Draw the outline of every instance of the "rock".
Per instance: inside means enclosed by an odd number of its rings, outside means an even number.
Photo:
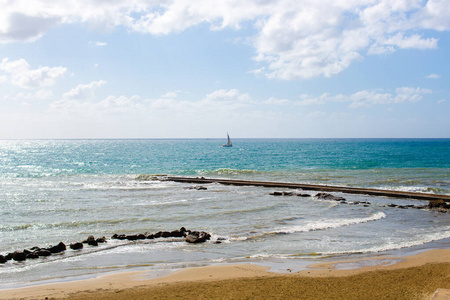
[[[66,245],[62,242],[61,241],[58,245],[49,247],[50,248],[46,249],[52,253],[59,253],[66,250]]]
[[[97,243],[106,243],[106,237],[104,236],[100,238],[98,238],[96,239]]]
[[[2,255],[0,255],[0,264],[3,264],[7,262],[8,260]]]
[[[190,187],[185,187],[185,189],[189,189],[202,190],[207,190],[207,188],[203,186],[188,186]]]
[[[165,231],[160,231],[154,234],[154,236],[155,238],[164,237],[164,238],[171,237],[171,232]]]
[[[190,232],[186,237],[186,242],[191,243],[201,243],[205,242],[210,239],[211,235],[205,232],[192,231],[194,232]]]
[[[283,194],[283,192],[273,192],[268,195],[278,196],[282,196]]]
[[[87,244],[91,246],[98,246],[98,242],[95,240],[89,240]]]
[[[5,257],[6,260],[11,260],[13,258],[14,254],[15,253],[8,253]]]
[[[26,254],[23,252],[17,251],[13,253],[13,255],[12,259],[16,261],[22,261],[26,260]]]
[[[119,235],[118,234],[114,234],[111,238],[113,239],[124,240],[128,237],[127,236],[123,234]]]
[[[89,242],[95,242],[95,237],[91,235],[87,238],[88,239],[82,242],[85,243],[89,244]]]
[[[296,196],[301,197],[311,197],[311,195],[309,194],[302,193],[299,193],[295,194]]]
[[[317,198],[323,200],[330,200],[339,201],[346,200],[345,198],[332,195],[333,194],[325,193],[319,193],[314,196]]]
[[[40,249],[42,250],[39,250],[35,253],[39,256],[44,256],[42,257],[50,256],[51,254],[51,252],[50,251],[45,249]]]
[[[35,259],[39,258],[39,255],[37,254],[37,250],[36,252],[33,252],[26,255],[26,258],[29,259]]]
[[[438,200],[431,200],[428,205],[428,208],[441,208],[450,209],[450,204],[446,203],[444,200],[440,199]]]
[[[180,230],[173,230],[175,231],[171,231],[170,234],[173,237],[184,237],[186,236],[185,229],[184,231]],[[184,228],[183,226],[182,230]]]
[[[84,248],[83,243],[77,242],[75,243],[70,244],[70,248],[73,250],[79,250],[83,248],[83,246]]]

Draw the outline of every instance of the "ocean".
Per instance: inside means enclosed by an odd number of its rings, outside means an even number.
[[[142,174],[185,176],[303,183],[372,188],[450,195],[450,139],[233,139],[233,148],[221,147],[227,141],[219,139],[134,139],[126,140],[0,140],[0,254],[38,247],[83,241],[90,235],[107,238],[107,242],[96,246],[86,246],[78,252],[70,249],[58,254],[19,262],[11,260],[0,265],[0,289],[66,280],[82,279],[112,272],[144,270],[152,277],[183,268],[208,265],[247,262],[266,265],[279,272],[301,270],[311,263],[375,255],[380,256],[408,254],[435,248],[450,248],[450,214],[426,210],[393,208],[387,204],[419,206],[428,203],[420,200],[331,193],[346,199],[347,204],[314,198],[315,191],[298,191],[311,197],[276,197],[269,193],[284,190],[263,187],[205,184],[206,190],[189,189],[193,184],[157,180],[143,180]],[[181,228],[210,232],[212,240],[201,244],[190,244],[179,238],[128,241],[111,239],[112,234],[132,234],[175,230]]]

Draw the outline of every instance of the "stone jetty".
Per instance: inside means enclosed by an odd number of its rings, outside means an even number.
[[[315,191],[328,192],[340,192],[350,194],[360,194],[376,196],[381,196],[399,198],[405,198],[421,200],[442,200],[446,202],[450,202],[450,195],[446,195],[410,192],[377,189],[336,186],[322,185],[317,185],[298,183],[274,182],[241,180],[225,179],[198,177],[186,177],[162,175],[140,175],[136,178],[139,180],[157,180],[200,184],[217,183],[226,185],[247,186],[257,186],[275,188],[284,188]]]
[[[188,230],[183,227],[178,230],[168,231],[159,231],[155,233],[144,233],[127,235],[115,233],[111,238],[112,239],[134,241],[146,239],[170,238],[183,238],[185,242],[194,244],[203,243],[210,240],[211,236],[209,233],[202,231],[194,231]],[[62,253],[67,250],[67,246],[62,242],[61,242],[54,246],[49,246],[45,248],[41,248],[36,246],[29,249],[20,250],[9,253],[5,255],[0,255],[0,264],[3,264],[10,260],[19,261],[17,262],[24,261],[28,259],[33,259],[50,256],[54,254]],[[85,244],[92,247],[96,247],[103,243],[107,243],[107,238],[105,237],[96,238],[91,234],[87,239],[81,242],[77,242],[69,244],[69,248],[74,251],[79,251],[83,249]]]

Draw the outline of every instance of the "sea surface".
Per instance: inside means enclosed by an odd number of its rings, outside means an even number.
[[[407,254],[434,248],[450,248],[450,215],[427,210],[391,208],[386,204],[423,206],[424,201],[337,193],[332,194],[346,198],[348,204],[316,199],[314,191],[296,191],[312,195],[308,197],[276,197],[269,194],[282,189],[247,186],[204,185],[206,190],[187,189],[196,185],[159,180],[143,180],[141,174],[164,174],[184,176],[305,183],[398,190],[450,195],[450,139],[233,139],[233,148],[221,147],[227,141],[218,139],[137,139],[130,140],[0,140],[0,254],[31,248],[82,241],[90,235],[107,238],[107,242],[96,247],[86,246],[80,251],[70,250],[44,258],[0,264],[0,289],[48,282],[86,278],[109,272],[140,270],[161,274],[182,268],[214,264],[250,262],[270,266],[274,271],[299,270],[309,264],[329,259],[356,258],[368,255],[384,255]],[[110,239],[114,233],[127,234],[175,230],[181,227],[212,233],[212,239],[204,244],[188,244],[183,239],[165,238],[132,242]],[[352,204],[358,201],[369,202],[364,204]]]

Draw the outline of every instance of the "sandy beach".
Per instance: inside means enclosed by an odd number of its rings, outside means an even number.
[[[432,299],[448,299],[450,286],[450,249],[428,251],[413,256],[401,257],[375,257],[364,260],[371,260],[370,264],[359,261],[363,267],[355,269],[341,269],[337,267],[350,261],[345,261],[313,265],[298,273],[281,274],[269,272],[267,267],[249,264],[209,266],[182,270],[157,278],[149,278],[145,271],[110,274],[91,279],[5,290],[0,291],[0,299],[200,299],[261,299],[265,298],[276,299]],[[387,259],[397,263],[386,263]]]

